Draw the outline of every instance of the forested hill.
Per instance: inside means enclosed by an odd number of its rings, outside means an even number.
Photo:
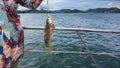
[[[120,13],[120,9],[115,7],[111,7],[113,8],[99,8],[93,9],[89,9],[85,11],[76,9],[70,10],[72,9],[64,9],[58,10],[50,11],[48,12],[52,13]],[[42,10],[44,9],[40,10],[18,10],[18,13],[47,13],[48,11],[47,10]]]

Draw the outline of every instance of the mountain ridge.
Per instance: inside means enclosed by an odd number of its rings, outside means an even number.
[[[84,10],[72,9],[74,10],[68,9],[63,9],[57,10],[49,11],[49,13],[120,13],[120,9],[116,7],[112,7],[110,8],[102,8],[90,9],[83,11]],[[18,10],[18,13],[48,13],[48,11],[43,9],[39,10]]]

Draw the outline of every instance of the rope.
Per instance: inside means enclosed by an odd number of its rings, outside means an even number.
[[[80,39],[83,43],[83,44],[91,58],[95,64],[97,68],[100,68],[96,61],[92,55],[92,54],[89,49],[87,45],[82,38],[78,31],[76,31],[77,34]]]
[[[49,1],[47,0],[47,5],[48,17],[49,15]]]

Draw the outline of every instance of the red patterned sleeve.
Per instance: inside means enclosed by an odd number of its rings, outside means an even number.
[[[43,0],[15,0],[16,2],[17,3],[25,7],[33,9],[37,8],[41,3]]]

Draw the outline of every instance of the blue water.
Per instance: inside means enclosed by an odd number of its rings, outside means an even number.
[[[90,55],[71,54],[52,53],[41,53],[25,52],[24,56],[21,60],[20,68],[96,68],[95,64],[93,62],[89,56]],[[52,21],[54,22],[57,27],[69,27],[84,28],[88,28],[107,29],[115,29],[120,30],[120,14],[96,14],[90,13],[92,14],[85,13],[87,14],[77,13],[63,13],[59,14],[55,13],[57,14],[51,14]],[[105,55],[94,55],[94,57],[101,68],[120,68],[120,38],[120,34],[106,33],[104,33],[80,32],[81,35],[85,41],[92,52],[105,52],[114,53],[114,54],[118,53],[119,55],[111,55],[113,56]],[[51,44],[53,48],[53,50],[62,51],[78,51],[82,52],[86,51],[82,43],[79,39],[77,35],[74,31],[70,31],[64,32],[66,31],[54,31]],[[31,49],[38,50],[36,49],[43,50],[44,48],[44,40],[43,42],[44,31],[40,30],[24,30],[25,34],[25,49],[27,50]],[[44,26],[47,15],[48,14],[20,14],[21,16],[21,22],[23,26]]]

